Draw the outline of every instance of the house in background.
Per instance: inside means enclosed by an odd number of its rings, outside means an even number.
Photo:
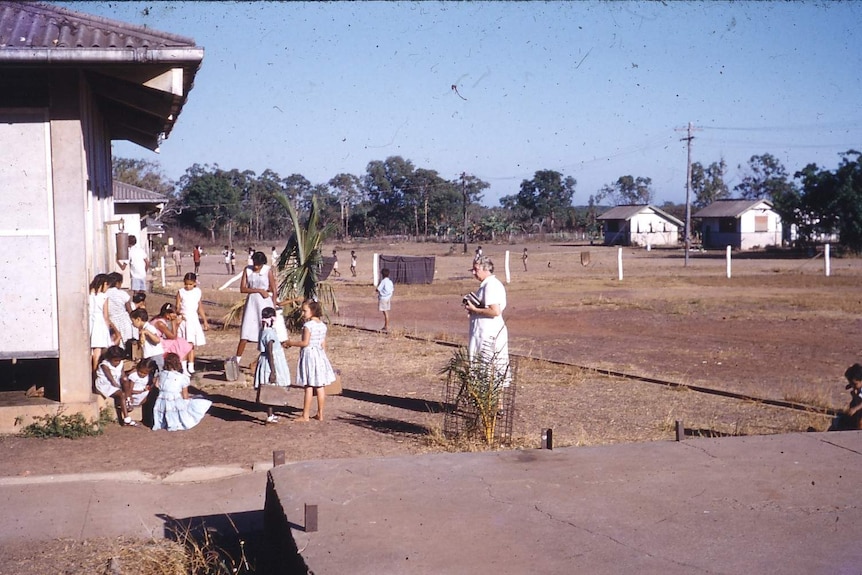
[[[41,4],[0,1],[0,180],[0,297],[4,310],[0,318],[0,432],[17,432],[14,422],[26,424],[33,416],[56,412],[59,401],[68,413],[80,412],[96,416],[97,403],[93,394],[89,344],[88,285],[95,273],[113,271],[118,217],[124,206],[113,199],[111,140],[127,140],[156,151],[162,139],[169,135],[187,99],[204,53],[191,39]],[[45,398],[16,404],[32,382],[45,389]]]
[[[682,221],[658,208],[651,205],[625,205],[612,208],[596,218],[603,223],[604,245],[644,246],[678,246],[680,231],[684,226]]]
[[[773,208],[772,202],[762,199],[754,200],[731,199],[715,201],[691,216],[701,220],[700,226],[703,248],[725,248],[729,246],[736,249],[745,250],[770,246],[780,246],[782,242],[782,224],[780,216]]]

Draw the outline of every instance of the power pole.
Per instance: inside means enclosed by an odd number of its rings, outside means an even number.
[[[687,128],[687,136],[680,139],[687,142],[687,169],[686,192],[685,230],[684,245],[684,266],[688,268],[689,260],[689,255],[691,244],[691,204],[690,200],[692,171],[691,166],[691,143],[694,138],[692,134],[694,129],[693,124],[689,122]]]
[[[467,255],[468,248],[467,244],[468,224],[468,197],[466,185],[466,173],[462,172],[461,176],[463,201],[464,228],[463,231],[463,253]]]

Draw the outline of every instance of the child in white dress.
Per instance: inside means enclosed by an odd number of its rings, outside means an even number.
[[[136,426],[135,422],[129,417],[127,407],[127,399],[131,394],[131,384],[123,375],[123,360],[125,352],[123,348],[116,346],[111,346],[107,350],[96,372],[95,386],[98,392],[106,398],[113,398],[117,407],[120,411],[123,424],[129,426]]]
[[[289,388],[291,379],[288,365],[284,351],[274,326],[277,317],[276,310],[270,306],[261,311],[261,329],[259,337],[258,346],[260,353],[255,371],[254,386],[257,390],[261,385],[275,385]],[[267,406],[267,423],[278,423],[278,417],[274,415],[272,406]]]
[[[89,326],[92,368],[95,372],[99,364],[101,356],[107,348],[112,346],[110,331],[110,321],[108,313],[107,292],[109,282],[107,274],[97,274],[89,285]]]
[[[313,395],[317,394],[317,414],[315,419],[323,420],[325,400],[325,386],[335,382],[336,376],[326,353],[326,340],[327,326],[321,321],[322,307],[318,301],[306,300],[301,306],[302,316],[306,321],[303,326],[302,340],[295,342],[288,341],[285,345],[289,347],[301,347],[297,369],[296,384],[305,388],[303,412],[298,421],[309,421],[310,409]]]
[[[154,361],[141,359],[138,363],[135,369],[130,372],[127,377],[131,384],[131,395],[128,401],[131,410],[135,407],[141,406],[146,400],[152,385],[151,379],[157,368]]]
[[[200,397],[191,397],[188,391],[189,376],[185,374],[179,356],[174,353],[167,353],[164,359],[164,369],[160,371],[156,385],[159,390],[159,394],[154,404],[153,413],[154,419],[153,430],[166,429],[170,431],[187,430],[193,428],[201,421],[212,404],[210,400]]]
[[[196,348],[206,344],[205,331],[209,329],[208,320],[202,302],[202,291],[197,285],[197,276],[193,273],[187,273],[184,277],[184,288],[177,292],[176,301],[176,306],[182,319],[178,332],[178,337],[184,339],[190,343],[192,347],[187,356],[187,372],[192,375],[195,371],[194,365]]]

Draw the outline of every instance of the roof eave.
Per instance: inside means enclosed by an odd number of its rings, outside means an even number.
[[[203,59],[205,49],[198,47],[170,48],[19,48],[1,47],[0,52],[0,64],[46,64],[57,65],[61,64],[78,65],[117,64],[168,64],[174,66],[193,67],[196,72]]]

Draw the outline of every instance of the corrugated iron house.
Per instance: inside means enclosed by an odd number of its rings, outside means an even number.
[[[12,419],[55,411],[58,401],[70,411],[95,411],[89,355],[88,312],[88,284],[95,273],[113,271],[114,256],[111,248],[117,231],[111,169],[111,140],[129,140],[153,151],[169,135],[187,99],[204,53],[191,39],[40,4],[0,1],[0,256],[0,297],[5,311],[0,316],[0,391],[14,393],[27,377],[38,377],[47,398],[37,405],[8,405],[9,401],[0,401],[0,432],[9,432]]]
[[[604,241],[605,245],[646,246],[678,246],[680,231],[685,226],[680,220],[658,208],[651,205],[623,205],[612,208],[597,218],[603,225]]]
[[[771,246],[780,246],[782,242],[782,224],[780,216],[773,208],[772,203],[764,199],[754,200],[731,199],[715,201],[691,216],[701,220],[700,226],[703,246],[707,248],[723,248],[730,246],[737,249],[746,250]]]

